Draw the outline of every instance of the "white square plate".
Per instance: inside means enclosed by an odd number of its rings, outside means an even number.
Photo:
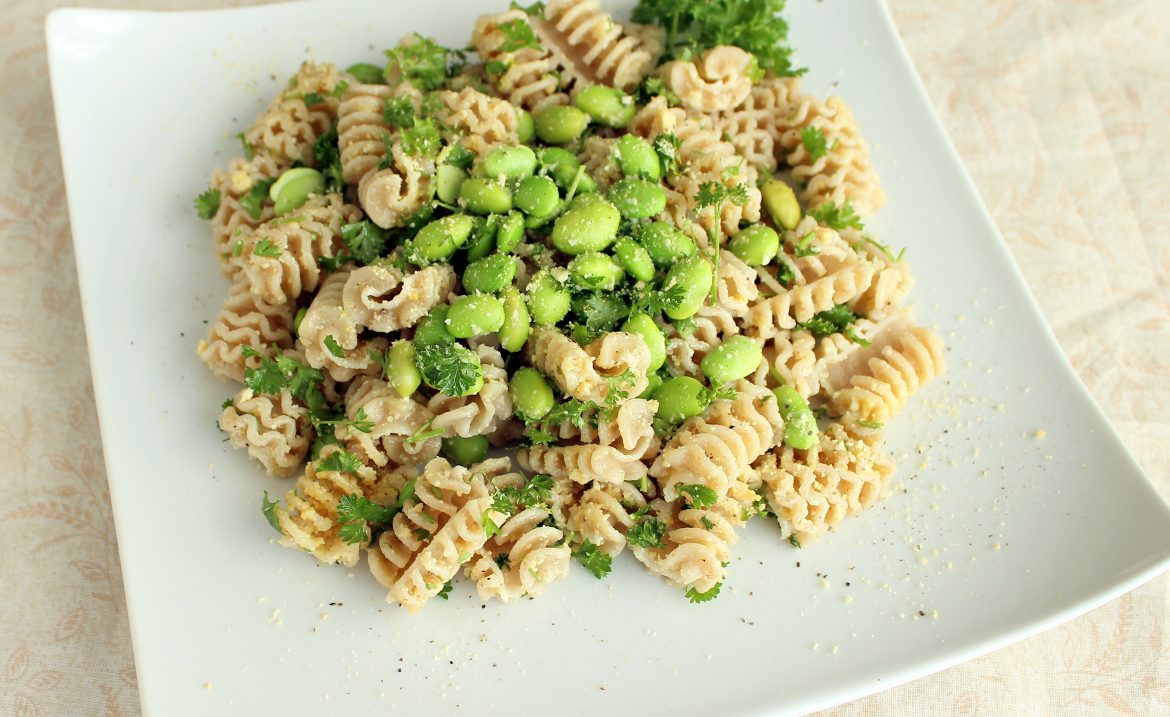
[[[727,587],[714,603],[694,605],[625,556],[604,583],[579,570],[538,600],[515,606],[481,605],[467,581],[415,617],[389,607],[364,565],[348,574],[277,546],[259,511],[261,490],[286,490],[227,447],[213,424],[220,400],[233,390],[210,377],[193,352],[228,288],[217,270],[206,225],[194,216],[191,203],[212,170],[238,151],[232,135],[255,116],[306,56],[336,62],[379,61],[380,51],[413,29],[452,45],[465,44],[475,15],[501,7],[505,0],[421,3],[354,0],[174,14],[56,10],[47,23],[53,86],[92,364],[144,710],[153,715],[343,714],[372,709],[418,714],[456,711],[585,714],[652,714],[669,704],[695,714],[793,713],[838,703],[954,664],[1075,616],[1159,574],[1170,560],[1170,513],[1069,369],[929,104],[884,7],[878,0],[791,3],[792,40],[812,91],[837,91],[853,105],[891,199],[871,228],[894,246],[906,245],[915,270],[919,318],[938,326],[949,346],[950,372],[916,398],[891,432],[901,471],[888,501],[815,545],[797,551],[781,541],[775,527],[756,520],[737,547]]]

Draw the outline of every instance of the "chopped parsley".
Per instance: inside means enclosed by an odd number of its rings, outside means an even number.
[[[666,85],[664,80],[658,75],[652,74],[645,77],[639,85],[636,91],[636,98],[639,105],[643,105],[649,102],[656,96],[663,96],[669,106],[676,106],[681,104],[681,99]]]
[[[851,203],[847,200],[843,205],[839,206],[831,200],[808,211],[808,215],[813,217],[820,223],[837,231],[841,231],[847,228],[863,229],[864,225]]]
[[[336,472],[355,473],[360,470],[362,464],[356,455],[344,450],[338,450],[318,462],[316,468],[317,472]]]
[[[332,335],[326,335],[323,342],[329,353],[338,358],[345,358],[346,356],[345,350],[341,347]]]
[[[258,220],[262,213],[262,207],[264,202],[268,197],[269,190],[275,179],[263,179],[257,181],[247,193],[239,199],[239,203],[248,213],[253,220]]]
[[[443,343],[436,343],[416,348],[416,364],[427,384],[449,396],[456,397],[476,393],[482,385],[482,366],[476,353],[460,345]]]
[[[665,545],[663,541],[666,530],[666,525],[655,517],[647,515],[648,509],[644,508],[633,514],[634,522],[626,534],[626,539],[629,544],[637,547],[650,548],[661,548]]]
[[[488,74],[497,75],[501,75],[505,73],[511,65],[506,62],[498,60],[491,60],[484,63],[484,69]]]
[[[677,492],[686,496],[690,499],[690,506],[700,509],[710,507],[716,504],[719,498],[717,493],[712,489],[704,485],[698,484],[688,484],[675,487]]]
[[[699,592],[693,587],[688,588],[684,595],[691,603],[696,604],[708,602],[718,597],[722,585],[722,581],[715,584],[712,588],[704,592]]]
[[[559,425],[567,422],[579,429],[584,428],[587,418],[587,412],[598,407],[590,402],[584,402],[577,399],[570,399],[563,403],[555,404],[543,420],[546,425]]]
[[[498,25],[496,29],[504,35],[504,42],[499,46],[498,51],[504,53],[514,52],[525,48],[540,49],[541,45],[530,25],[524,20],[516,19]]]
[[[246,139],[245,133],[242,131],[236,134],[235,136],[239,141],[241,145],[242,151],[246,160],[251,161],[254,157],[254,149],[250,143]]]
[[[876,430],[880,430],[885,425],[881,422],[864,419],[857,420],[857,424],[865,428]]]
[[[445,163],[458,167],[465,170],[470,169],[476,157],[474,153],[462,144],[457,142],[450,147],[445,159]]]
[[[598,579],[602,579],[612,571],[612,557],[600,550],[598,546],[586,540],[578,548],[572,551],[572,556]]]
[[[672,133],[660,133],[652,140],[652,146],[658,157],[661,164],[662,174],[666,176],[677,174],[680,169],[678,150],[681,144],[680,138]]]
[[[433,118],[425,118],[415,122],[412,127],[403,131],[401,137],[403,151],[412,156],[435,157],[441,148],[442,143],[438,125]]]
[[[440,89],[445,85],[448,78],[454,74],[456,68],[451,65],[462,57],[462,53],[439,45],[433,40],[414,33],[415,42],[403,44],[393,49],[385,51],[388,61],[384,74],[388,78],[397,76],[424,92]]]
[[[862,346],[869,346],[870,342],[857,334],[852,328],[852,324],[860,317],[843,304],[839,304],[830,309],[818,313],[806,321],[797,323],[795,328],[810,331],[817,339],[836,333],[843,333],[847,339]]]
[[[443,436],[447,432],[443,428],[429,428],[435,419],[433,417],[427,421],[414,433],[404,441],[408,444],[413,444],[425,441],[435,437]]]
[[[304,94],[303,99],[305,105],[309,108],[325,104],[325,99],[318,92],[313,91]]]
[[[344,427],[346,431],[353,429],[363,433],[370,433],[375,425],[369,418],[364,408],[360,406],[353,419],[342,418],[326,420],[318,420],[315,423],[318,428],[322,426],[333,426]]]
[[[527,433],[526,437],[531,445],[546,445],[555,444],[558,440],[556,436],[548,432],[538,428],[534,428]]]
[[[283,252],[282,248],[272,243],[268,238],[264,238],[255,244],[253,248],[252,254],[258,256],[270,258],[279,257]]]
[[[219,189],[214,188],[210,188],[199,194],[195,199],[194,203],[198,217],[205,220],[211,219],[217,213],[221,200],[221,193]]]
[[[816,255],[820,253],[820,249],[812,243],[816,237],[815,231],[810,231],[798,240],[794,248],[794,254],[795,258],[802,258]]]
[[[262,499],[262,513],[271,527],[279,533],[283,533],[276,510],[279,505],[279,501],[271,501],[267,492],[265,489]]]
[[[413,103],[409,97],[392,97],[387,98],[384,104],[383,117],[386,123],[403,129],[408,129],[414,126],[415,118],[415,109]]]
[[[574,311],[583,319],[585,327],[593,332],[608,332],[620,322],[625,320],[630,312],[630,307],[623,301],[612,293],[598,292],[594,291],[584,294],[574,301]]]
[[[310,367],[305,363],[281,354],[273,358],[264,357],[249,346],[244,346],[243,351],[244,357],[260,357],[259,367],[245,367],[245,385],[257,394],[278,395],[287,388],[293,396],[306,404],[310,411],[310,415],[315,419],[325,416],[328,412],[328,404],[321,390],[321,384],[324,379],[321,371]]]
[[[802,547],[800,542],[794,534],[790,535],[788,540],[791,545],[799,550]]]
[[[827,154],[829,147],[823,132],[819,127],[813,126],[808,126],[802,130],[800,134],[802,143],[812,160],[818,160]]]
[[[338,520],[341,524],[339,535],[342,541],[349,545],[365,542],[369,537],[367,530],[367,525],[374,531],[391,520],[394,514],[388,506],[383,506],[356,494],[348,494],[339,501],[337,508]]]
[[[444,585],[439,591],[436,596],[437,597],[444,600],[448,600],[451,592],[453,588],[453,581],[447,581]]]
[[[318,137],[314,142],[313,149],[315,162],[325,179],[327,192],[341,192],[344,188],[336,124],[335,122],[332,128]]]
[[[384,253],[389,233],[367,219],[359,222],[342,225],[341,230],[341,237],[354,258],[363,265],[368,265],[380,258]]]

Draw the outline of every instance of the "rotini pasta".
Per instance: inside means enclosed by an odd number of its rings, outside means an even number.
[[[478,593],[482,599],[496,598],[504,602],[512,602],[525,597],[535,598],[554,582],[568,576],[571,556],[571,549],[564,541],[564,533],[555,527],[542,524],[550,516],[546,508],[532,507],[510,517],[500,528],[500,532],[488,541],[467,566],[468,577],[475,581]]]

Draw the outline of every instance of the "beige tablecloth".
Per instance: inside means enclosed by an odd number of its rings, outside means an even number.
[[[1170,3],[1160,0],[888,0],[937,109],[1072,363],[1155,483],[1170,493],[1170,139]],[[6,0],[0,6],[0,182],[0,547],[0,715],[131,715],[139,713],[126,613],[92,394],[47,72],[42,21],[56,0]],[[830,711],[832,715],[915,714],[1145,715],[1170,712],[1170,579],[1164,577],[1063,627],[942,673]],[[155,8],[225,4],[172,0]],[[149,2],[94,2],[87,4],[147,8]]]

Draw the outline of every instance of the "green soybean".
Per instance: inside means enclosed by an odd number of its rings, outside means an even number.
[[[664,211],[666,207],[666,196],[662,187],[656,182],[633,177],[626,177],[615,184],[608,193],[608,198],[623,216],[629,219],[644,219],[652,217]]]
[[[503,324],[504,318],[503,304],[495,297],[487,294],[474,294],[467,296],[459,297],[451,306],[446,322],[448,331],[456,338],[469,338],[498,331]]]
[[[467,172],[460,168],[449,164],[442,164],[437,168],[436,179],[436,194],[441,201],[452,204],[458,200],[463,182],[468,178]]]
[[[593,194],[588,194],[576,198],[565,212],[556,220],[551,236],[551,241],[556,248],[566,254],[575,255],[588,251],[601,251],[607,248],[615,239],[621,220],[620,212],[609,202]]]
[[[345,72],[351,75],[361,84],[385,84],[385,80],[382,68],[368,63],[356,63],[346,68]]]
[[[462,280],[465,291],[473,293],[496,293],[512,283],[515,273],[515,262],[511,256],[497,253],[475,261],[468,265],[463,274]]]
[[[431,222],[424,226],[412,240],[413,252],[426,261],[443,261],[448,259],[466,242],[475,226],[475,222],[472,217],[462,214],[454,214]]]
[[[512,210],[512,195],[508,188],[502,183],[493,179],[473,177],[467,180],[462,184],[460,194],[460,204],[471,212],[481,214],[501,214]]]
[[[657,181],[661,178],[661,164],[657,154],[649,143],[637,135],[627,134],[620,137],[616,144],[617,159],[623,175],[627,177],[637,177]]]
[[[629,237],[619,237],[613,246],[614,255],[625,271],[639,281],[649,281],[653,279],[655,274],[655,267],[649,252],[637,242]]]
[[[540,420],[550,412],[555,402],[553,391],[549,383],[539,371],[529,367],[519,368],[512,376],[509,383],[514,413],[524,421],[530,423]]]
[[[491,151],[485,158],[483,163],[485,175],[491,178],[501,178],[505,180],[517,180],[531,175],[536,171],[537,161],[535,153],[529,147],[522,145],[498,147]]]
[[[571,183],[581,163],[573,153],[559,147],[548,147],[539,151],[539,161],[543,170],[552,177],[561,188],[567,189]]]
[[[592,85],[580,91],[575,100],[575,105],[593,120],[608,127],[623,128],[627,126],[633,118],[637,109],[633,98],[620,89],[604,85]]]
[[[697,249],[691,238],[668,223],[662,222],[653,222],[640,227],[637,237],[649,253],[654,263],[661,267],[669,267],[680,259],[692,256],[696,253]]]
[[[468,261],[473,262],[491,254],[496,242],[496,238],[500,221],[498,215],[490,215],[485,218],[475,217],[476,225],[466,245]]]
[[[615,288],[617,284],[624,277],[624,272],[620,265],[611,257],[601,252],[591,251],[577,255],[569,262],[568,269],[574,284],[583,289],[609,291]]]
[[[650,373],[647,377],[648,383],[647,388],[636,398],[647,399],[651,399],[660,386],[663,384],[664,380],[660,374],[656,373]]]
[[[790,386],[781,386],[773,389],[785,426],[784,443],[793,448],[804,450],[810,448],[817,440],[818,428],[815,416],[806,400]]]
[[[511,211],[500,219],[496,240],[496,250],[501,253],[511,253],[523,238],[525,229],[523,216],[518,211]]]
[[[412,395],[418,388],[422,381],[422,377],[416,365],[415,360],[416,353],[414,345],[410,341],[400,340],[394,343],[389,350],[387,362],[387,374],[388,382],[400,396],[405,397]]]
[[[486,455],[490,446],[487,436],[479,436],[463,437],[455,436],[442,439],[441,448],[444,455],[457,464],[466,467],[482,461]]]
[[[757,224],[742,230],[729,241],[728,248],[734,255],[749,265],[754,266],[762,266],[768,264],[779,252],[780,240],[777,232],[770,227],[762,224]]]
[[[641,312],[637,312],[632,314],[622,326],[622,331],[636,334],[643,339],[650,351],[650,361],[647,371],[654,372],[664,364],[666,359],[666,345],[665,336],[649,315]]]
[[[780,180],[773,179],[766,182],[761,189],[762,201],[765,209],[776,225],[788,230],[795,229],[801,219],[801,210],[793,189],[786,183]]]
[[[536,136],[545,143],[557,145],[566,144],[574,140],[583,133],[589,122],[589,117],[586,113],[575,107],[560,105],[552,105],[539,110],[533,117]]]
[[[700,415],[706,406],[700,395],[706,390],[700,382],[690,376],[678,376],[665,380],[659,388],[654,392],[653,397],[659,404],[656,416],[661,419],[671,424],[677,424],[691,417]]]
[[[426,346],[440,343],[449,344],[455,342],[455,338],[447,329],[446,321],[451,307],[445,303],[433,308],[430,313],[421,320],[416,326],[412,341],[416,347]]]
[[[322,194],[325,190],[325,179],[317,170],[306,167],[298,167],[284,171],[269,189],[269,196],[274,204],[274,211],[277,216],[282,216],[300,207],[313,194]]]
[[[755,371],[762,359],[762,349],[755,340],[741,335],[727,337],[723,343],[705,356],[701,362],[701,370],[714,387],[743,378]]]
[[[519,141],[524,144],[530,144],[535,137],[535,128],[533,119],[530,113],[524,110],[517,110],[517,133]]]
[[[517,288],[513,286],[507,286],[501,294],[504,311],[504,322],[497,334],[501,347],[510,352],[516,352],[522,349],[529,335],[531,326],[531,317],[523,297]]]
[[[534,276],[527,289],[528,305],[533,321],[539,325],[554,325],[566,316],[571,307],[571,293],[562,283],[546,270],[542,270]]]
[[[532,217],[543,218],[552,214],[556,209],[560,201],[560,196],[556,184],[552,179],[542,176],[528,176],[521,181],[514,194],[514,202],[517,208]]]
[[[683,290],[682,298],[677,304],[666,309],[665,313],[669,318],[677,320],[689,318],[697,312],[707,298],[713,283],[713,274],[711,265],[702,256],[691,256],[673,265],[666,275],[664,287],[682,286]]]

